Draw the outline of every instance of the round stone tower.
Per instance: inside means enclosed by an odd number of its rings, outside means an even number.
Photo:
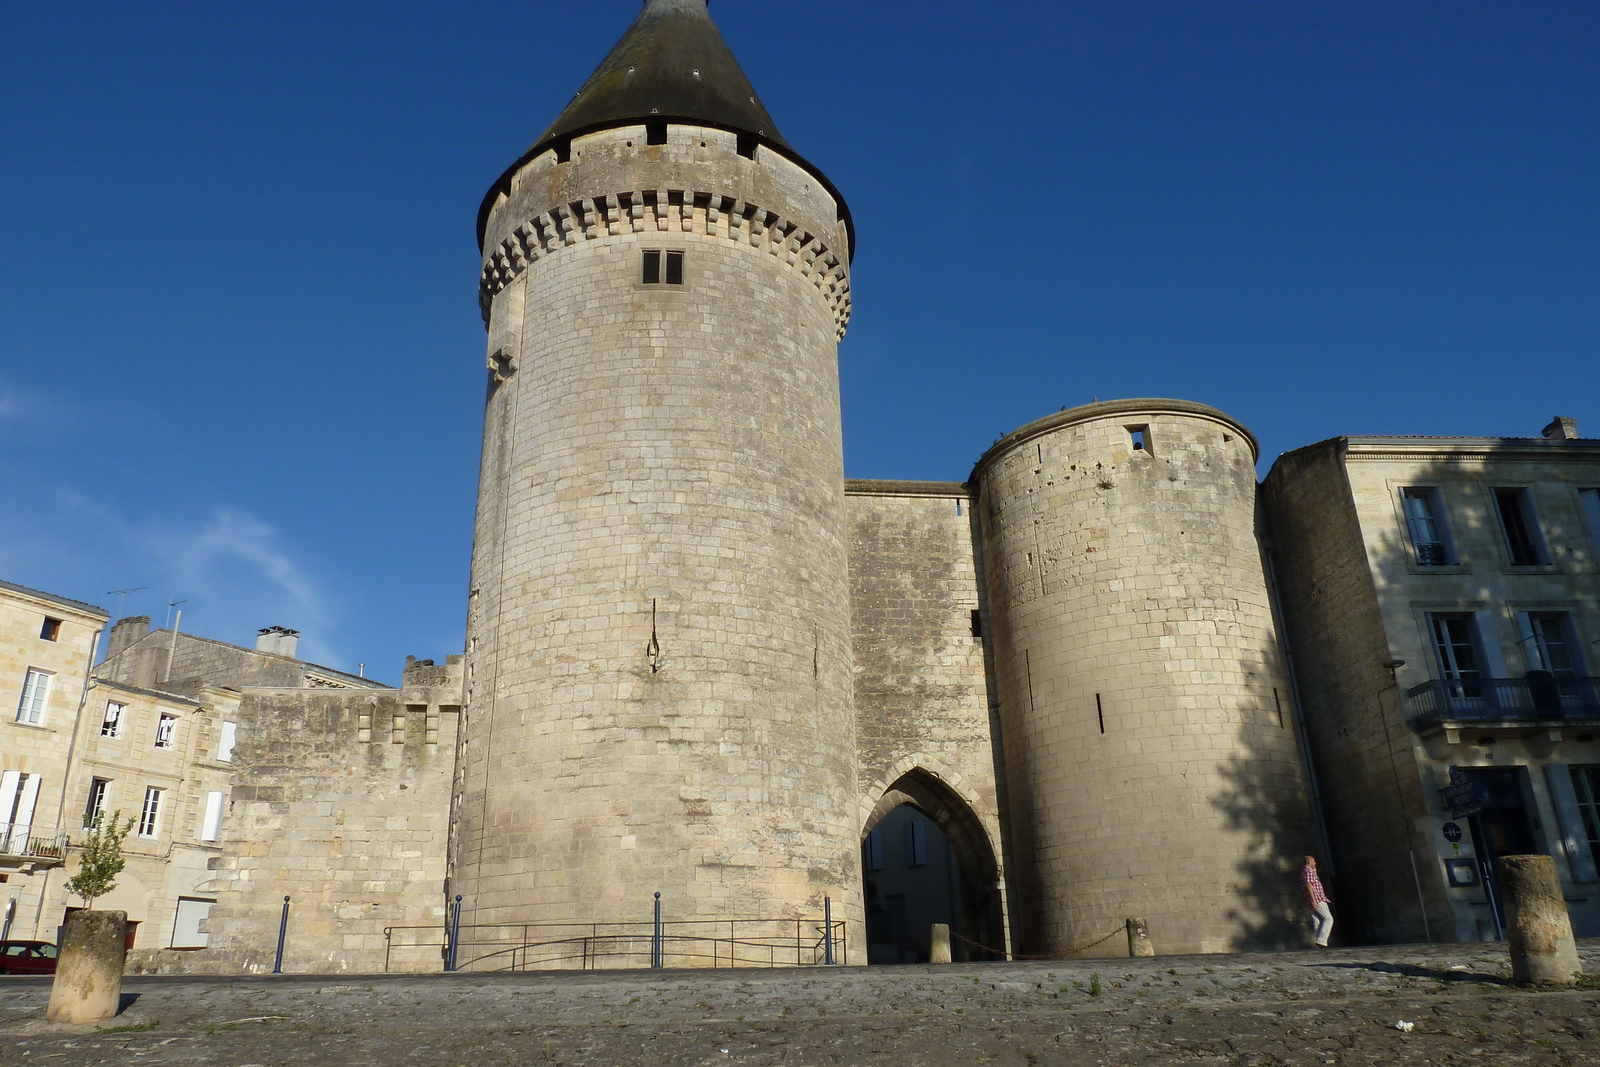
[[[464,895],[464,923],[648,921],[658,891],[664,919],[821,919],[826,896],[854,935],[862,929],[837,343],[848,321],[851,230],[843,200],[781,137],[699,0],[648,0],[637,20],[552,126],[492,187],[480,212],[481,300],[488,327],[488,394],[469,609],[465,740],[460,759],[451,892]]]
[[[1298,862],[1310,842],[1310,807],[1292,707],[1255,531],[1256,443],[1247,429],[1217,410],[1180,400],[1126,400],[1079,407],[1029,424],[994,444],[975,467],[1016,854],[1021,860],[1021,927],[1025,952],[1063,952],[1093,942],[1131,917],[1146,918],[1158,953],[1220,951],[1301,942]],[[1117,936],[1089,954],[1122,955],[1127,945]]]

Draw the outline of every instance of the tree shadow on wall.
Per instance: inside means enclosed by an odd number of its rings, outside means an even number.
[[[1217,767],[1225,787],[1209,799],[1213,808],[1224,815],[1228,828],[1246,835],[1246,853],[1237,865],[1233,897],[1246,903],[1225,913],[1236,929],[1230,948],[1240,952],[1306,947],[1310,942],[1309,925],[1299,878],[1304,855],[1316,853],[1311,793],[1295,723],[1293,696],[1282,679],[1286,672],[1276,665],[1248,656],[1242,658],[1241,671],[1257,683],[1240,709],[1241,720],[1235,731],[1235,754]]]

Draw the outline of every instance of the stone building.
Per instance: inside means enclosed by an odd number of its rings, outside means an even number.
[[[1124,920],[1144,918],[1159,953],[1218,952],[1309,944],[1297,869],[1307,851],[1327,855],[1343,933],[1358,939],[1494,937],[1493,853],[1515,848],[1559,849],[1580,929],[1593,930],[1597,771],[1589,642],[1600,632],[1596,585],[1597,442],[1561,441],[1341,438],[1280,457],[1257,500],[1255,437],[1228,414],[1187,400],[1129,399],[1059,411],[997,440],[962,483],[844,479],[836,349],[849,321],[853,228],[842,195],[778,130],[698,0],[650,0],[565,111],[491,187],[479,214],[481,306],[488,333],[485,430],[463,656],[408,665],[399,690],[296,659],[293,630],[264,629],[254,650],[122,620],[86,698],[82,685],[105,612],[18,588],[0,663],[20,709],[0,762],[16,797],[37,774],[64,790],[49,812],[63,829],[96,797],[160,794],[154,842],[174,858],[134,870],[149,926],[133,965],[150,970],[267,970],[288,896],[287,971],[434,970],[442,965],[451,904],[461,902],[460,962],[473,967],[646,965],[653,908],[670,928],[667,965],[763,961],[792,930],[793,962],[821,962],[829,916],[845,963],[923,958],[928,924],[950,923],[958,957],[1125,953]],[[112,702],[185,745],[62,732],[74,705],[105,727]],[[65,848],[53,837],[7,867],[46,879]],[[36,925],[54,924],[65,901],[31,888]],[[1442,820],[1456,809],[1467,828],[1452,838]]]
[[[1556,857],[1578,935],[1600,937],[1600,743],[1600,690],[1594,677],[1600,652],[1600,441],[1578,440],[1571,420],[1556,419],[1541,439],[1340,437],[1280,456],[1263,484],[1275,562],[1327,820],[1340,913],[1357,940],[1479,940],[1499,937],[1504,913],[1497,895],[1498,855],[1540,851]],[[1466,799],[1446,793],[1453,779],[1467,784]]]
[[[862,929],[862,836],[901,803],[930,816],[959,856],[958,932],[990,950],[1065,951],[1141,914],[1168,951],[1217,951],[1291,940],[1297,858],[1311,840],[1309,796],[1254,527],[1254,439],[1219,411],[1177,401],[1133,401],[1074,410],[1019,430],[988,452],[966,485],[844,482],[835,348],[849,321],[852,231],[843,197],[779,132],[711,22],[704,0],[652,0],[566,109],[490,189],[479,215],[489,386],[467,635],[465,716],[449,885],[464,896],[469,933],[520,923],[637,921],[656,892],[677,921],[754,917],[815,922],[827,911]],[[845,957],[865,961],[859,936]]]

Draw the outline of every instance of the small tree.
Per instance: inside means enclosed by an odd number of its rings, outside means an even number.
[[[122,823],[120,809],[107,819],[103,813],[97,815],[82,847],[78,873],[66,883],[67,890],[83,899],[86,909],[92,908],[94,900],[111,892],[115,887],[115,878],[123,870],[125,862],[122,852],[122,843],[134,824],[131,817]]]

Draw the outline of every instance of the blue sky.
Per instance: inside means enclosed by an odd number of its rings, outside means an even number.
[[[850,203],[857,228],[854,319],[841,349],[847,475],[961,480],[993,438],[1062,406],[1123,396],[1175,396],[1218,405],[1257,432],[1264,458],[1339,433],[1533,435],[1558,412],[1600,435],[1600,4],[1460,3],[1011,3],[716,0],[711,11],[787,139],[828,174]],[[0,8],[0,566],[0,577],[117,608],[104,591],[137,586],[124,611],[162,617],[181,598],[186,630],[244,644],[269,623],[302,629],[305,656],[395,681],[404,654],[438,657],[461,648],[485,375],[473,222],[482,192],[557,113],[637,12],[633,0],[595,3],[8,4]]]

